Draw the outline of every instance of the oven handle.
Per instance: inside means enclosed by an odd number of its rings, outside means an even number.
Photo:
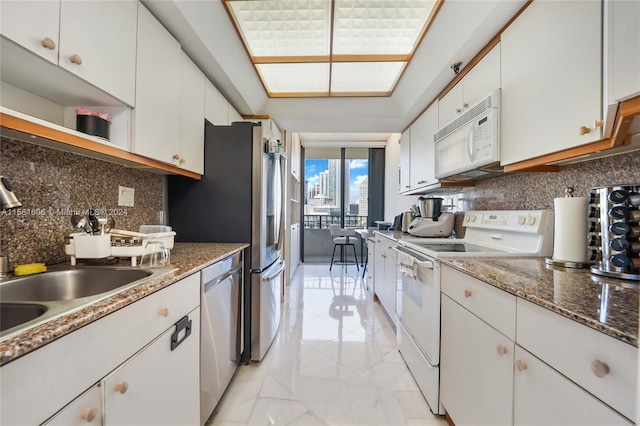
[[[421,261],[417,259],[410,254],[405,251],[401,250],[398,249],[398,246],[393,246],[392,249],[398,253],[402,253],[403,254],[408,255],[414,258],[415,262],[416,263],[420,266],[425,267],[423,268],[433,269],[434,265],[433,261]]]

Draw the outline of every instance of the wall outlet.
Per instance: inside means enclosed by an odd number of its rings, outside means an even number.
[[[135,191],[134,188],[119,186],[118,193],[118,206],[134,207],[134,195]]]

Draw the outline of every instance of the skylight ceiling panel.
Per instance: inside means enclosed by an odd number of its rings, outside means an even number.
[[[436,3],[435,0],[399,0],[395,1],[385,0],[336,0],[335,6],[333,52],[335,54],[411,54],[420,39],[428,17]]]
[[[329,55],[331,2],[326,0],[268,0],[266,1],[234,1],[228,2],[237,25],[244,37],[247,48],[252,56],[257,57],[298,56],[324,56]]]
[[[327,93],[329,89],[329,63],[292,63],[288,64],[261,64],[255,65],[262,77],[268,91],[273,94],[282,93]]]
[[[332,64],[331,87],[332,93],[341,92],[355,93],[356,92],[388,92],[392,90],[396,82],[406,63],[407,62],[342,62]]]

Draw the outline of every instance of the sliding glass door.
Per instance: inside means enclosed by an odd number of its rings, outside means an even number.
[[[369,216],[372,195],[370,191],[370,164],[371,148],[305,148],[303,152],[304,162],[304,184],[303,191],[304,209],[303,251],[303,262],[321,263],[330,261],[333,245],[328,229],[330,224],[338,224],[342,227],[355,229],[364,228],[373,220]],[[379,192],[373,199],[383,204],[382,196]]]

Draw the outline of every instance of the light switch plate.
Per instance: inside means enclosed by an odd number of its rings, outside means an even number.
[[[134,188],[119,186],[118,193],[118,206],[134,207],[134,195],[135,191]]]

